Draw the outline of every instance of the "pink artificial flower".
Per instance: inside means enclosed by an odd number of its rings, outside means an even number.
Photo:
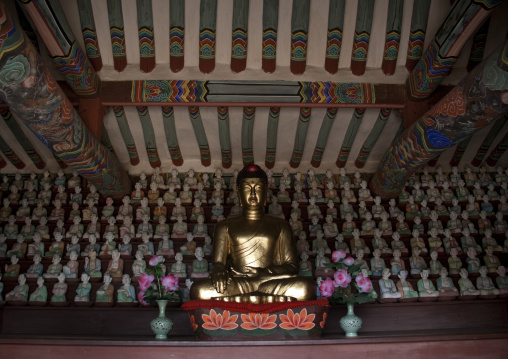
[[[149,265],[154,266],[155,266],[159,263],[159,259],[158,256],[152,256],[149,261]]]
[[[346,253],[345,251],[341,249],[342,250],[334,251],[332,254],[332,259],[334,263],[339,262],[339,260],[344,258],[346,257]]]
[[[161,278],[161,283],[165,288],[168,291],[175,291],[179,289],[179,278],[176,277],[172,274],[169,275]]]
[[[337,271],[334,273],[334,278],[333,285],[336,287],[346,288],[351,281],[352,279],[350,275],[347,271],[346,269],[342,269]]]
[[[333,281],[329,278],[325,279],[327,280],[322,281],[320,286],[319,289],[320,292],[322,297],[329,297],[333,295],[334,289]]]
[[[140,291],[137,296],[138,301],[143,305],[148,305],[148,304],[144,299],[145,292],[144,291]]]
[[[359,274],[356,278],[356,280],[357,284],[361,291],[366,293],[369,292],[372,286],[372,284],[369,278],[363,276],[363,274]]]
[[[154,279],[154,275],[153,274],[149,275],[145,273],[144,272],[140,278],[139,278],[138,282],[140,290],[144,292],[145,291],[149,288]]]
[[[345,263],[348,267],[349,266],[353,265],[355,260],[351,257],[348,257],[344,259],[344,265]]]

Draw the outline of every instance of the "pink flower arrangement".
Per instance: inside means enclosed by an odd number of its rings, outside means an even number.
[[[161,300],[180,301],[179,280],[172,274],[164,276],[164,272],[162,267],[163,263],[163,257],[154,256],[150,258],[149,263],[153,268],[147,268],[146,271],[138,280],[139,289],[138,300],[142,305],[147,305],[157,300]]]
[[[321,283],[319,289],[322,297],[330,298],[331,303],[342,303],[351,302],[360,304],[374,300],[375,298],[374,294],[370,292],[372,284],[369,278],[363,276],[360,272],[361,268],[359,264],[355,264],[355,260],[350,256],[349,257],[343,249],[332,253],[332,259],[337,270],[334,274],[333,279],[328,278]]]

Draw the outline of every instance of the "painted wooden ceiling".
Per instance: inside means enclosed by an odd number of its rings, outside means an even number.
[[[348,0],[279,0],[277,9],[272,4],[277,2],[217,0],[214,12],[196,0],[177,1],[161,0],[82,1],[60,0],[60,5],[75,38],[88,53],[102,82],[143,80],[191,80],[243,84],[258,81],[256,91],[271,94],[275,85],[286,84],[298,86],[298,82],[330,82],[403,85],[408,77],[408,64],[417,49],[415,43],[424,38],[424,50],[446,17],[451,4],[444,0],[404,0],[403,6],[395,7],[395,1],[383,0],[370,1],[372,8],[365,8],[366,1]],[[281,101],[271,105],[245,97],[223,106],[171,107],[121,105],[107,107],[104,119],[105,139],[131,175],[150,171],[156,162],[166,173],[176,164],[179,170],[210,171],[231,164],[231,169],[239,168],[250,155],[260,164],[273,160],[274,172],[297,165],[300,172],[318,165],[318,172],[337,169],[337,163],[351,173],[359,168],[366,172],[372,172],[402,125],[401,111],[358,106],[330,109],[325,106],[309,108]],[[56,172],[60,166],[53,156],[28,129],[4,112],[4,121],[0,121],[0,151],[8,164],[1,172],[14,172],[13,155],[25,164],[23,172],[39,171],[37,161],[45,163],[45,169]],[[465,168],[480,152],[484,156],[498,144],[508,131],[504,118],[477,133],[465,147],[460,166]],[[486,28],[485,57],[506,37],[508,5],[506,1],[493,12]],[[452,72],[442,84],[453,85],[467,73],[479,41],[471,38],[464,48]],[[47,65],[58,80],[63,79],[54,66],[40,38],[39,47]],[[455,152],[455,147],[440,156],[437,164],[447,169]],[[508,158],[505,154],[499,161],[499,165],[508,166]],[[361,43],[368,39],[368,53]],[[275,27],[276,47],[272,47]],[[112,35],[120,39],[112,44]],[[301,61],[302,50],[306,61]]]

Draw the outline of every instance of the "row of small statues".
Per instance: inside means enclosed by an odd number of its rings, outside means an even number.
[[[448,271],[445,267],[439,271],[439,275],[435,284],[429,277],[430,272],[426,269],[421,271],[420,275],[421,279],[416,282],[416,290],[408,279],[408,270],[401,270],[398,274],[398,280],[396,284],[390,277],[391,273],[389,269],[384,269],[378,282],[379,290],[379,295],[372,286],[371,291],[371,295],[375,298],[379,297],[381,301],[414,300],[418,298],[426,298],[423,300],[432,300],[432,298],[444,300],[451,300],[458,296],[467,297],[471,299],[477,296],[487,296],[490,298],[499,295],[508,295],[508,279],[506,276],[506,268],[500,265],[497,270],[496,286],[492,279],[488,276],[486,267],[481,267],[479,271],[479,275],[476,279],[476,285],[468,278],[469,272],[464,268],[460,270],[460,278],[457,282],[458,288],[455,285],[453,279],[448,276]],[[317,279],[318,288],[324,279],[320,277]],[[367,270],[363,269],[362,273],[364,277],[368,277]]]
[[[29,296],[29,287],[26,283],[26,275],[20,274],[18,277],[18,285],[11,291],[5,294],[5,300],[15,302],[27,302],[46,303],[48,300],[48,290],[45,284],[45,278],[40,276],[37,280],[37,287]],[[122,285],[116,291],[117,296],[116,303],[137,303],[144,299],[136,294],[136,289],[131,283],[131,278],[128,274],[124,274],[121,278]],[[115,287],[112,283],[112,276],[105,274],[103,278],[103,284],[95,291],[95,303],[103,303],[114,304]],[[91,277],[87,273],[83,273],[80,278],[80,282],[75,291],[73,302],[79,304],[91,304],[91,297],[92,285],[90,282]],[[53,285],[50,299],[50,303],[68,303],[68,286],[65,275],[62,272],[57,278],[57,282]],[[189,293],[193,280],[187,279],[185,283],[186,286],[183,291],[182,301],[189,301]],[[0,281],[0,301],[3,301],[2,294],[4,284]]]

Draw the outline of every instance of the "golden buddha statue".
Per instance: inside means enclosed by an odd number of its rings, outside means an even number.
[[[317,289],[313,280],[299,276],[297,251],[289,223],[283,219],[265,215],[265,207],[268,184],[266,173],[257,165],[249,165],[239,172],[237,178],[238,193],[243,209],[243,215],[227,219],[217,224],[215,228],[213,251],[213,270],[208,278],[197,281],[192,286],[190,295],[191,299],[214,299],[235,302],[264,303],[315,299]]]

